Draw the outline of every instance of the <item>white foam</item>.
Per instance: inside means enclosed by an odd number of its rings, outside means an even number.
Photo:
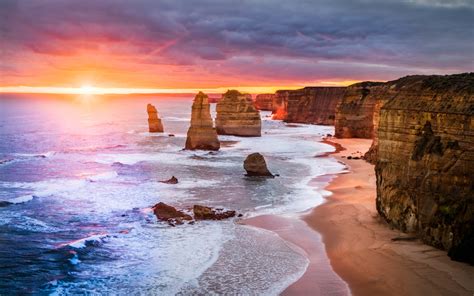
[[[34,196],[32,195],[24,195],[22,196],[8,200],[8,202],[15,204],[24,203],[33,200]]]
[[[86,247],[87,243],[94,242],[102,242],[102,240],[108,236],[107,234],[103,233],[99,234],[96,234],[80,239],[70,242],[62,244],[59,245],[58,248],[66,247],[67,246],[78,249]]]

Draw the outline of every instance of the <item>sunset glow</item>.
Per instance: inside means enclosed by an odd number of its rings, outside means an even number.
[[[136,5],[132,2],[92,1],[86,2],[48,0],[41,3],[34,1],[3,1],[0,5],[0,19],[4,25],[1,38],[2,53],[0,92],[88,94],[167,93],[192,93],[201,90],[211,93],[218,93],[233,88],[252,93],[271,92],[280,89],[294,89],[306,86],[342,86],[363,80],[386,81],[410,74],[447,74],[473,70],[472,45],[468,42],[452,47],[456,39],[467,41],[470,37],[465,25],[470,18],[470,6],[462,1],[455,5],[434,5],[426,10],[428,1],[410,1],[388,4],[370,1],[360,3],[323,1],[316,11],[310,4],[296,5],[284,2],[274,5],[269,2],[248,1],[237,7],[219,2],[194,7],[193,14],[184,13],[179,3],[166,4],[160,1]],[[458,15],[449,23],[450,31],[443,22],[430,25],[419,15],[425,11],[430,13],[422,15],[428,20],[440,19],[448,12]],[[436,44],[428,36],[434,36],[443,41]],[[463,36],[455,36],[448,32],[458,32]],[[397,8],[400,13],[393,14]]]

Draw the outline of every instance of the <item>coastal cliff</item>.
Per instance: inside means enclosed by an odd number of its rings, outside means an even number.
[[[185,149],[190,150],[220,150],[220,143],[217,136],[216,130],[213,126],[213,121],[210,112],[210,106],[207,95],[201,92],[200,92],[195,96],[192,109],[190,128],[188,129]]]
[[[346,89],[345,87],[307,87],[297,90],[289,91],[287,101],[285,122],[296,123],[304,123],[326,125],[333,125],[335,120],[336,106],[343,97]]]
[[[259,111],[254,107],[251,95],[246,94],[242,94],[236,90],[228,90],[222,97],[217,104],[216,109],[216,129],[218,134],[223,135],[248,136],[261,136],[261,120]]]
[[[384,83],[378,82],[365,82],[354,84],[347,87],[345,94],[340,102],[339,101],[336,107],[335,126],[335,136],[339,138],[374,138],[374,114],[376,113],[376,109],[381,107],[383,103],[379,93],[385,92]]]
[[[275,95],[276,94],[258,94],[256,97],[254,104],[257,109],[260,110],[269,111],[273,111],[273,103]]]
[[[287,107],[288,99],[290,91],[288,90],[277,90],[275,94],[273,99],[272,112],[272,119],[277,120],[285,120],[287,116]]]
[[[474,138],[474,73],[443,76],[409,76],[384,84],[380,98],[384,102],[379,114],[380,118],[377,133],[378,152],[376,164],[377,191],[376,206],[380,215],[392,225],[404,231],[418,233],[423,241],[436,247],[447,250],[450,257],[455,260],[465,261],[474,264]],[[360,94],[353,96],[356,106],[360,106],[360,100],[368,100],[377,101],[370,95],[381,90],[379,85],[367,93],[361,85],[350,90]],[[375,103],[366,103],[367,108],[358,108],[362,110],[374,109]]]

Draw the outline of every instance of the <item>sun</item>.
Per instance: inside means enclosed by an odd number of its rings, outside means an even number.
[[[93,86],[88,85],[84,85],[79,88],[79,90],[80,94],[85,95],[90,95],[94,94],[96,90]]]

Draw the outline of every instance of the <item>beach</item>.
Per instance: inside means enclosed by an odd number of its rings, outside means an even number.
[[[378,215],[375,208],[375,200],[376,192],[374,166],[361,159],[347,159],[347,156],[358,156],[368,150],[372,140],[360,139],[330,139],[334,146],[342,145],[345,150],[339,148],[337,152],[327,157],[333,157],[347,165],[348,172],[328,177],[329,183],[325,188],[333,193],[326,202],[307,213],[303,213],[300,217],[305,223],[297,222],[298,218],[281,218],[269,216],[262,216],[245,222],[252,225],[274,231],[284,239],[303,249],[310,262],[305,274],[284,291],[284,295],[343,295],[347,292],[342,284],[338,289],[325,290],[321,283],[325,281],[319,276],[318,268],[325,263],[325,257],[329,258],[330,266],[350,288],[350,293],[354,295],[472,295],[474,291],[474,267],[463,263],[451,261],[445,252],[424,244],[418,240],[413,240],[411,235],[390,228]],[[320,233],[326,251],[323,255],[318,247],[319,242],[318,237]],[[393,238],[409,238],[400,240],[392,241]],[[283,220],[286,224],[276,223]]]

